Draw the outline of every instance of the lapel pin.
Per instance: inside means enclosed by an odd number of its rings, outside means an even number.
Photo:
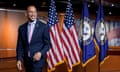
[[[36,24],[36,28],[37,27],[40,25]]]

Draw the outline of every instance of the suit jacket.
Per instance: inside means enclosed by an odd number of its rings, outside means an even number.
[[[27,37],[28,33],[27,34],[28,30],[27,32],[28,28],[27,30],[28,23],[29,22],[27,22],[19,27],[18,34],[17,46],[16,50],[17,54],[16,52],[17,56],[17,60],[22,60],[22,59],[26,61],[27,62],[28,55],[28,51],[30,51],[30,58],[32,59],[35,53],[37,52],[41,52],[42,54],[42,56],[40,60],[36,66],[39,66],[37,67],[41,66],[41,67],[45,65],[46,56],[46,52],[48,51],[50,47],[50,43],[49,30],[48,25],[43,23],[38,20],[37,19],[35,26],[32,37],[30,43],[28,43],[28,35]]]

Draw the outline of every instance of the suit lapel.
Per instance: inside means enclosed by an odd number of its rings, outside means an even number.
[[[28,31],[27,27],[28,25],[28,21],[25,25],[24,30],[25,31],[23,31],[25,36],[24,36],[27,43],[28,45]]]
[[[31,44],[34,40],[34,39],[36,36],[38,32],[39,26],[39,22],[38,19],[35,25],[35,27],[33,31],[32,37],[30,42]]]

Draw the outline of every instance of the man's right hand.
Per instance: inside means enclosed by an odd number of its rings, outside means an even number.
[[[21,61],[17,61],[17,67],[20,72],[22,69],[22,62]]]

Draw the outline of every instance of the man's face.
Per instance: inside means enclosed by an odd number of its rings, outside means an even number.
[[[27,15],[28,19],[32,22],[37,18],[37,11],[35,7],[33,6],[29,6],[27,9]]]

